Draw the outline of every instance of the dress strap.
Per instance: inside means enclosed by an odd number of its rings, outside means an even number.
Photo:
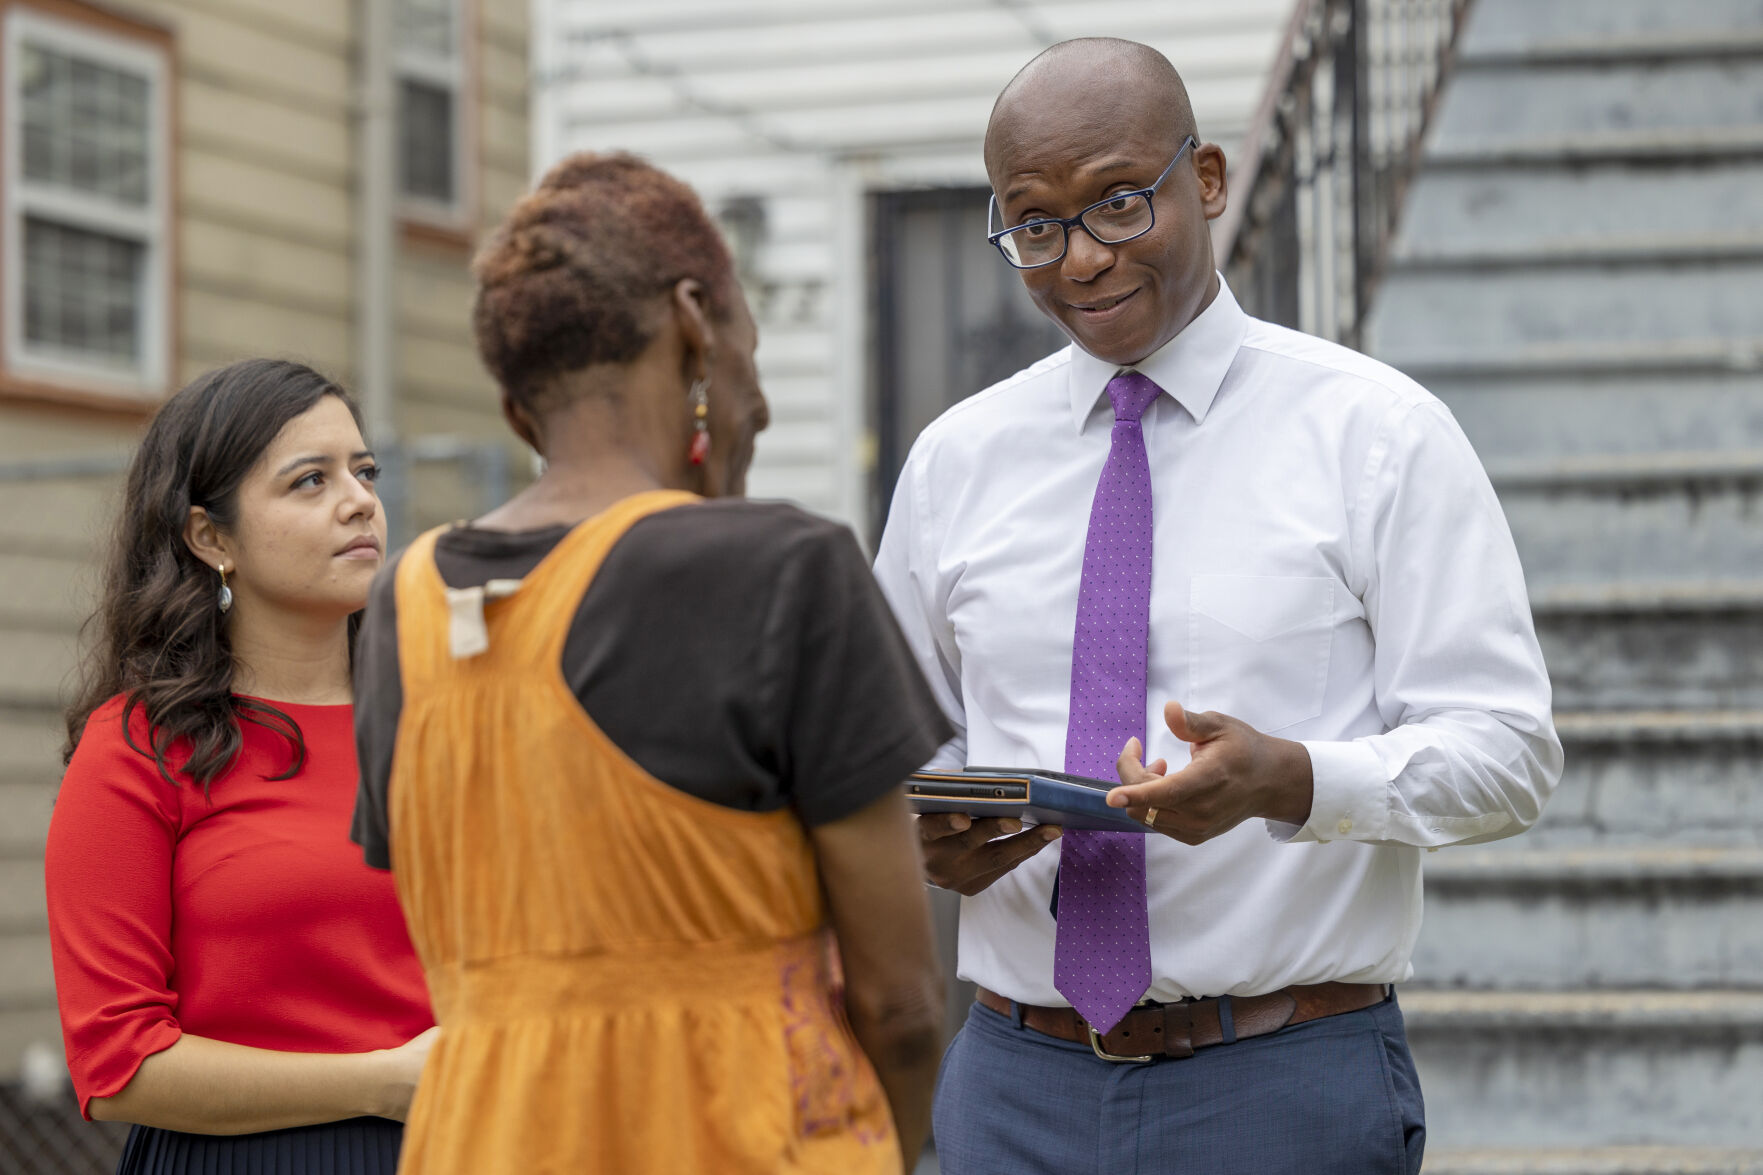
[[[434,557],[437,538],[449,528],[439,527],[423,534],[410,546],[399,567],[397,589],[401,667],[408,681],[448,672],[449,665],[531,662],[556,664],[581,600],[610,549],[637,522],[651,514],[699,501],[697,495],[681,491],[652,491],[628,496],[573,527],[523,579],[497,579],[465,588],[451,588],[443,580]]]

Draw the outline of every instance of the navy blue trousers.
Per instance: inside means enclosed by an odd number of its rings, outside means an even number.
[[[1052,1040],[976,1003],[944,1057],[934,1109],[935,1150],[945,1175],[1418,1175],[1424,1144],[1424,1108],[1398,1005],[1393,998],[1371,1008],[1301,1024],[1268,1035],[1200,1050],[1191,1058],[1140,1065],[1111,1063],[1095,1058],[1088,1046]]]

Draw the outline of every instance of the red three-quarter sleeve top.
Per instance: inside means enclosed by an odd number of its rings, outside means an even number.
[[[242,723],[243,748],[235,763],[205,791],[179,775],[176,786],[161,776],[153,759],[124,741],[119,697],[94,711],[64,776],[52,816],[46,852],[47,903],[56,986],[67,1056],[83,1114],[92,1098],[116,1095],[146,1059],[186,1033],[280,1052],[345,1053],[397,1046],[433,1024],[424,981],[388,874],[367,867],[348,835],[357,785],[351,706],[274,705],[299,723],[307,760],[297,776],[276,780],[293,762],[289,740],[251,722]],[[149,747],[144,711],[136,707],[129,726],[135,747]],[[188,752],[174,746],[169,765],[180,765]]]

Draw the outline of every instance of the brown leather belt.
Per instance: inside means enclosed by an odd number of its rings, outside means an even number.
[[[1097,1056],[1107,1061],[1136,1063],[1191,1057],[1197,1049],[1271,1033],[1285,1027],[1370,1007],[1388,998],[1388,985],[1331,982],[1312,985],[1296,985],[1259,996],[1209,998],[1134,1007],[1110,1033],[1098,1034],[1072,1008],[1017,1005],[1024,1027],[1064,1041],[1089,1044]],[[1005,1016],[1013,1016],[1011,1000],[982,987],[977,992],[978,1003]]]

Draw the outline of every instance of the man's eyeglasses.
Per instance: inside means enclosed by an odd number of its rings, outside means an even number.
[[[1074,217],[1037,219],[1021,225],[988,232],[988,240],[995,245],[1008,263],[1017,269],[1033,269],[1059,262],[1066,253],[1070,229],[1080,226],[1102,244],[1121,244],[1143,235],[1154,227],[1153,195],[1196,141],[1191,135],[1186,138],[1174,158],[1149,187],[1116,193],[1087,207]],[[998,216],[998,202],[994,193],[988,209],[988,231]]]

